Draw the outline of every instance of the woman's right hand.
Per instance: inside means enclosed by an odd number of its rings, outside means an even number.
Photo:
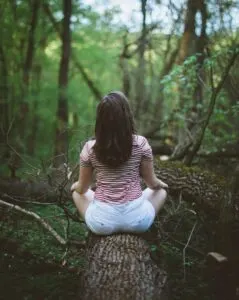
[[[168,184],[167,184],[161,180],[159,179],[158,179],[160,187],[163,188],[168,188]]]
[[[153,190],[158,190],[164,188],[162,189],[167,189],[168,187],[168,185],[164,182],[161,180],[157,178],[156,179],[154,185],[150,188]]]
[[[148,188],[155,190],[158,190],[162,188],[168,188],[168,185],[164,182],[162,180],[158,179],[154,171],[154,168],[153,163],[154,162],[145,160],[141,162],[141,166],[140,171],[142,177],[146,184]]]

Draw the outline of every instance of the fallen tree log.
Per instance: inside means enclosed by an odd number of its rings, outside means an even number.
[[[88,243],[86,255],[87,263],[82,281],[82,289],[83,295],[81,299],[88,300],[94,299],[95,300],[125,300],[129,299],[134,300],[151,300],[153,299],[164,300],[168,299],[167,282],[167,276],[165,271],[161,269],[151,257],[150,252],[150,247],[144,239],[144,238],[138,235],[128,234],[120,234],[108,236],[98,236],[91,234]]]
[[[57,198],[56,189],[51,186],[44,180],[40,181],[32,182],[22,181],[18,179],[6,178],[0,178],[0,197],[7,201],[13,202],[17,200],[23,204],[29,201],[34,202],[34,201],[45,202],[49,203],[56,202]]]
[[[155,163],[156,174],[169,185],[169,194],[181,193],[183,199],[191,203],[195,203],[199,210],[203,211],[210,215],[220,216],[222,210],[230,203],[231,207],[234,211],[235,216],[239,218],[239,191],[231,186],[227,178],[206,170],[201,169],[197,167],[186,167],[183,163],[169,161],[163,162],[156,158]],[[55,181],[53,186],[49,185],[46,181],[41,181],[29,183],[18,181],[13,181],[10,179],[0,179],[0,195],[3,200],[11,202],[15,199],[23,202],[28,201],[50,202],[67,201],[71,199],[70,186],[72,178],[67,181],[65,173],[62,173],[62,177],[58,174],[59,181],[57,179],[58,185]],[[66,179],[66,184],[63,183]]]
[[[196,210],[202,211],[211,216],[218,218],[222,217],[221,216],[224,209],[229,208],[237,219],[239,216],[238,212],[239,206],[239,191],[234,189],[232,182],[230,183],[228,179],[224,177],[209,171],[201,169],[198,167],[188,167],[181,163],[168,161],[163,162],[158,159],[155,163],[157,176],[167,183],[169,186],[169,193],[180,193],[184,200],[188,202],[196,205]]]

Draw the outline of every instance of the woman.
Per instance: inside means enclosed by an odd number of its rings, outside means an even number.
[[[152,151],[145,137],[141,136],[135,134],[134,122],[127,98],[123,93],[116,91],[108,94],[102,99],[97,108],[96,122],[95,127],[95,140],[88,141],[84,146],[80,155],[80,165],[79,180],[72,185],[71,189],[73,193],[73,200],[80,214],[84,219],[90,230],[97,234],[111,234],[117,232],[145,232],[152,224],[156,215],[162,207],[166,199],[167,194],[164,188],[168,188],[167,184],[157,178],[154,172]],[[93,171],[95,171],[96,181],[96,188],[95,193],[89,188],[92,181]],[[148,187],[142,192],[140,178],[141,176]]]

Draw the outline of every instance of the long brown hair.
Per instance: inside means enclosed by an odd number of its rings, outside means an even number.
[[[135,132],[135,127],[132,113],[127,99],[125,95],[121,92],[117,91],[113,91],[103,97],[101,101],[98,105],[96,114],[95,133],[96,143],[95,141],[94,150],[97,158],[101,163],[105,164],[110,167],[118,167],[129,159],[132,151],[133,135]]]

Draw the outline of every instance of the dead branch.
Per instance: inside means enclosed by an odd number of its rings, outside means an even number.
[[[20,206],[11,204],[4,201],[0,199],[0,204],[6,207],[8,207],[19,212],[20,212],[33,218],[43,226],[61,245],[66,245],[67,243],[67,241],[60,236],[48,223],[37,214],[31,211],[21,208]]]

